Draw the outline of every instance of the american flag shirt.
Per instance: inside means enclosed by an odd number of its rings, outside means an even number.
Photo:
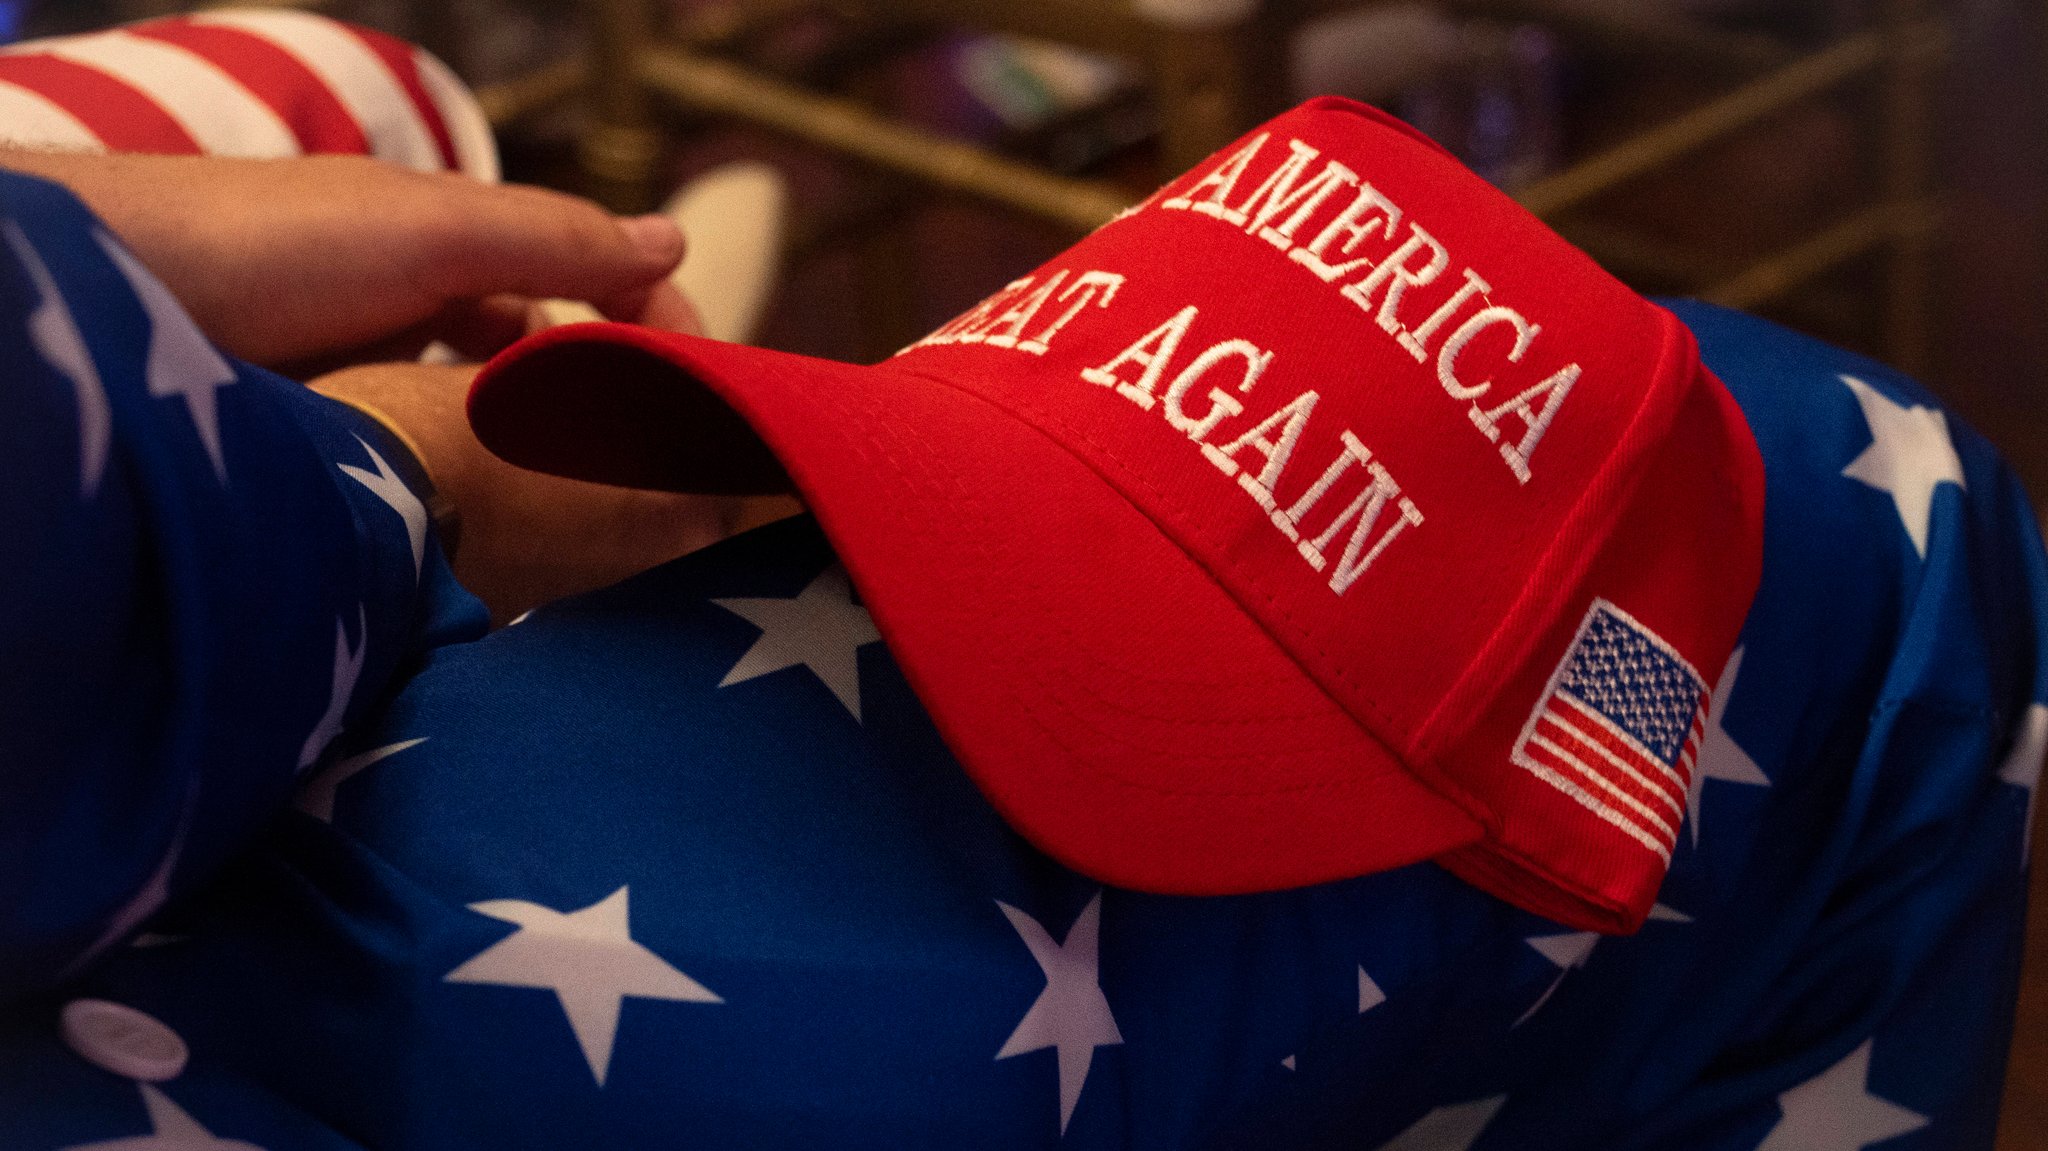
[[[1649,924],[1626,939],[1573,932],[1488,897],[1429,864],[1304,889],[1224,898],[1163,897],[1107,888],[1044,857],[1005,826],[948,755],[815,524],[796,518],[745,535],[490,634],[430,535],[399,448],[350,411],[212,351],[144,269],[69,196],[36,180],[0,175],[0,674],[0,1149],[872,1148],[1272,1148],[1916,1151],[1990,1146],[2018,973],[2028,826],[2048,725],[2043,660],[2048,578],[2028,499],[1986,442],[1889,369],[1733,312],[1674,304],[1749,416],[1769,480],[1764,578],[1737,651],[1724,667],[1690,669],[1711,702],[1678,743],[1695,768],[1666,836],[1673,864]],[[1558,687],[1661,759],[1669,728],[1594,689],[1617,652],[1637,661],[1623,619],[1594,616]]]
[[[266,159],[316,154],[367,154],[415,171],[453,171],[495,182],[499,170],[493,135],[472,94],[444,64],[422,49],[369,29],[290,9],[215,9],[84,34],[28,41],[0,48],[0,144],[64,151],[208,155]]]

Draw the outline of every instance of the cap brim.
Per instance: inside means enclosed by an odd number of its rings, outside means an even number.
[[[1478,823],[1411,777],[1395,755],[1360,727],[1179,546],[1080,459],[1017,417],[951,383],[887,366],[859,367],[621,325],[581,325],[551,330],[512,349],[480,373],[468,407],[475,432],[494,453],[531,470],[633,486],[706,493],[774,490],[787,478],[817,516],[906,676],[963,766],[1005,818],[1033,844],[1083,873],[1119,886],[1164,893],[1221,894],[1285,888],[1393,869],[1480,839]]]

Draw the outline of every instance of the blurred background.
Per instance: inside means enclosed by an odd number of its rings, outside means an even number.
[[[1651,293],[1698,296],[1756,312],[1912,371],[2003,449],[2039,498],[2048,488],[2048,5],[2011,0],[577,0],[318,0],[297,4],[423,42],[475,87],[498,133],[508,178],[582,191],[623,212],[652,209],[682,182],[739,158],[770,164],[789,192],[779,263],[753,342],[843,360],[876,361],[963,310],[1263,118],[1307,96],[1334,92],[1384,106],[1430,134],[1632,285]],[[2037,910],[2000,1149],[2048,1149],[2048,933]],[[62,34],[191,8],[169,0],[0,0],[0,39]]]
[[[876,360],[973,303],[1265,116],[1313,94],[1338,93],[1380,104],[1420,127],[1643,291],[1699,296],[1760,312],[1919,374],[2005,448],[2036,492],[2048,492],[2048,290],[2043,208],[2048,205],[2048,7],[2011,0],[579,0],[305,0],[299,4],[421,41],[482,92],[513,178],[582,190],[622,210],[652,208],[684,179],[740,156],[769,162],[788,180],[793,205],[780,277],[758,341],[840,359]],[[77,31],[194,7],[176,0],[0,0],[0,34],[17,38]]]
[[[1432,135],[1630,283],[1650,293],[1697,295],[1758,312],[1913,371],[2004,447],[2036,492],[2048,492],[2048,236],[2047,6],[2009,0],[671,0],[318,0],[301,4],[423,42],[484,94],[512,178],[581,190],[623,210],[652,208],[685,179],[740,156],[769,162],[787,179],[792,205],[780,275],[757,342],[850,361],[878,359],[951,317],[1265,116],[1310,95],[1337,92],[1384,106]],[[176,0],[0,0],[0,32],[15,38],[76,31],[192,7]]]

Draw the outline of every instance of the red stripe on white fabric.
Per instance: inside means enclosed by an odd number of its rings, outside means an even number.
[[[370,154],[370,143],[361,126],[323,81],[296,57],[263,38],[235,28],[203,26],[178,18],[132,26],[129,33],[168,43],[211,62],[272,109],[293,134],[301,150],[310,154]]]
[[[23,147],[63,151],[104,152],[107,146],[86,125],[69,111],[38,92],[11,82],[0,82],[0,143]]]
[[[410,44],[372,30],[341,23],[341,28],[361,41],[381,62],[406,95],[431,134],[445,169],[460,172],[461,166],[454,145],[437,105],[422,82],[414,62],[414,49]]]
[[[177,121],[203,152],[210,155],[273,158],[300,154],[296,138],[272,109],[210,62],[172,45],[119,31],[47,41],[43,52],[102,71],[142,93]]]
[[[198,154],[203,150],[191,134],[148,95],[99,69],[37,51],[0,55],[0,80],[37,93],[74,116],[111,151],[166,154]]]
[[[461,171],[472,178],[487,183],[498,183],[501,177],[495,137],[485,115],[469,89],[445,64],[428,52],[415,48],[413,57],[421,82],[438,110],[439,118],[447,127]]]
[[[446,167],[433,135],[418,110],[380,59],[359,39],[335,21],[305,13],[279,10],[214,10],[189,17],[194,24],[235,28],[263,38],[293,56],[319,77],[361,127],[370,142],[372,156],[419,171],[440,171]]]

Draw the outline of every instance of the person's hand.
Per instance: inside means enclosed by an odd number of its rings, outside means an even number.
[[[314,379],[309,386],[326,395],[375,411],[413,443],[435,483],[462,519],[454,563],[457,579],[486,602],[499,625],[539,603],[602,587],[746,528],[801,510],[786,496],[746,499],[648,492],[559,478],[522,469],[498,459],[482,446],[469,427],[464,405],[476,368],[394,363],[354,367]]]
[[[160,156],[109,156],[3,151],[0,165],[51,179],[76,192],[163,281],[212,340],[238,357],[273,366],[400,358],[438,337],[481,359],[524,333],[529,302],[549,296],[588,300],[610,317],[684,330],[694,327],[694,314],[665,278],[683,257],[684,238],[664,217],[619,219],[576,197],[536,188],[485,185],[453,173],[419,174],[360,156],[321,156],[276,161]]]

